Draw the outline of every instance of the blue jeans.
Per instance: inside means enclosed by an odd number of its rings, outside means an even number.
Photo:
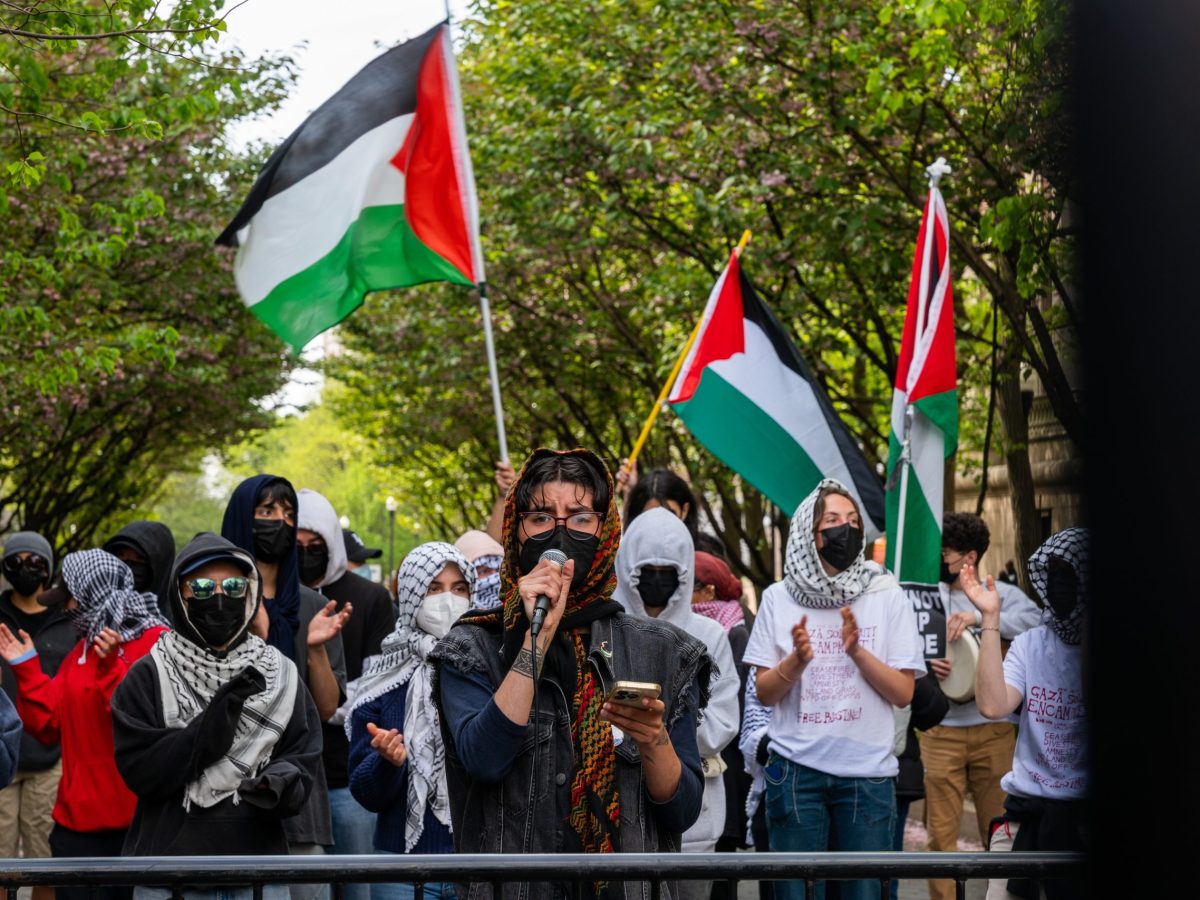
[[[771,850],[787,852],[858,851],[885,851],[891,849],[894,835],[895,803],[894,778],[860,778],[829,775],[789,761],[772,752],[765,770],[767,815]],[[879,896],[879,881],[849,881],[840,883],[840,900],[873,900]],[[803,900],[805,883],[800,881],[776,882],[775,900]],[[824,883],[816,884],[817,900],[824,899]]]
[[[357,854],[370,854],[374,852],[374,836],[377,816],[360,805],[351,794],[350,788],[329,789],[328,794],[331,813],[334,845],[329,852],[340,855]],[[347,884],[343,885],[345,900],[370,900],[370,884]]]
[[[410,883],[372,883],[371,888],[371,900],[415,900],[415,886]],[[456,894],[452,883],[426,883],[423,887],[424,900],[456,900]]]
[[[182,894],[183,900],[253,900],[253,888],[247,887],[238,887],[198,889],[183,889]],[[171,900],[172,892],[167,889],[140,886],[134,888],[133,894],[134,900]],[[287,885],[263,885],[263,900],[288,900],[289,894]]]

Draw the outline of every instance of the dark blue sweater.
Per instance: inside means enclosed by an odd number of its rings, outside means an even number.
[[[385,730],[395,728],[403,733],[405,708],[408,688],[407,683],[361,706],[354,711],[351,722],[352,728],[348,759],[350,792],[364,808],[378,813],[374,843],[377,850],[397,853],[405,853],[408,765],[394,766],[370,746],[371,738],[365,726],[370,722]],[[450,828],[440,823],[427,806],[425,811],[423,832],[411,852],[416,854],[453,853],[454,849]]]

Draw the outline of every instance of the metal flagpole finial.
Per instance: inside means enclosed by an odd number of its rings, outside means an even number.
[[[929,179],[929,185],[931,189],[937,188],[940,180],[943,175],[951,174],[952,170],[944,157],[938,157],[936,161],[925,169]]]

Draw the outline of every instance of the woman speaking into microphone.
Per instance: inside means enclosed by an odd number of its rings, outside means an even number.
[[[540,449],[531,456],[505,500],[500,608],[463,615],[432,654],[437,672],[436,690],[444,735],[455,844],[459,853],[648,852],[679,851],[681,834],[698,818],[704,781],[696,741],[697,714],[707,697],[710,663],[702,644],[669,624],[626,616],[612,596],[616,583],[614,563],[622,529],[610,474],[600,459],[586,449],[561,452]],[[575,888],[567,883],[506,884],[503,897],[552,898]],[[642,896],[642,884],[612,882],[585,886],[585,895],[610,898]],[[529,632],[539,595],[550,601],[536,642]],[[637,682],[641,695],[620,700],[611,696],[618,682]],[[471,897],[492,898],[491,884],[478,884]],[[553,561],[552,549],[567,557],[561,567]],[[664,886],[664,898],[674,897],[673,886]]]

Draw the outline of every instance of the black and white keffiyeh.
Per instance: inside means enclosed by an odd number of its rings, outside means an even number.
[[[231,747],[221,759],[204,770],[185,790],[184,806],[211,807],[231,796],[235,804],[239,802],[238,788],[244,779],[255,777],[265,768],[293,713],[298,683],[297,669],[279,651],[253,635],[248,635],[223,657],[216,657],[174,631],[163,635],[151,650],[157,673],[166,728],[182,728],[204,712],[220,687],[251,665],[263,674],[267,689],[249,697],[244,703]]]
[[[460,569],[468,583],[471,605],[476,602],[476,575],[474,567],[458,549],[445,542],[430,542],[417,547],[406,556],[398,572],[397,602],[399,607],[395,631],[383,641],[380,655],[367,659],[344,725],[349,738],[354,709],[407,684],[403,732],[409,769],[405,841],[409,852],[423,833],[425,809],[427,805],[441,824],[451,825],[443,746],[436,707],[432,695],[432,666],[426,661],[438,640],[417,626],[415,617],[431,582],[451,562]]]
[[[1054,534],[1035,551],[1028,562],[1030,580],[1043,605],[1042,621],[1066,644],[1077,645],[1082,641],[1084,612],[1087,601],[1089,536],[1087,528],[1073,527]],[[1070,566],[1076,574],[1078,585],[1078,599],[1070,614],[1064,619],[1055,615],[1048,599],[1048,579],[1050,562],[1055,559],[1060,560]]]
[[[485,555],[474,560],[474,564],[477,570],[481,568],[488,568],[496,570],[492,574],[478,579],[474,607],[480,609],[493,609],[500,605],[500,570],[503,560],[503,555]]]
[[[169,625],[160,613],[156,594],[135,591],[133,573],[124,562],[104,550],[92,549],[68,554],[63,560],[62,575],[66,587],[76,604],[69,614],[83,642],[83,649],[78,662],[82,664],[95,638],[106,628],[114,630],[123,642],[134,640],[151,627]]]
[[[816,547],[814,533],[814,516],[817,500],[823,490],[833,488],[845,491],[845,486],[833,479],[823,479],[800,505],[792,520],[786,547],[785,582],[788,593],[797,604],[811,609],[832,609],[847,605],[865,591],[876,574],[865,562],[862,551],[848,568],[831,577],[824,570]]]

